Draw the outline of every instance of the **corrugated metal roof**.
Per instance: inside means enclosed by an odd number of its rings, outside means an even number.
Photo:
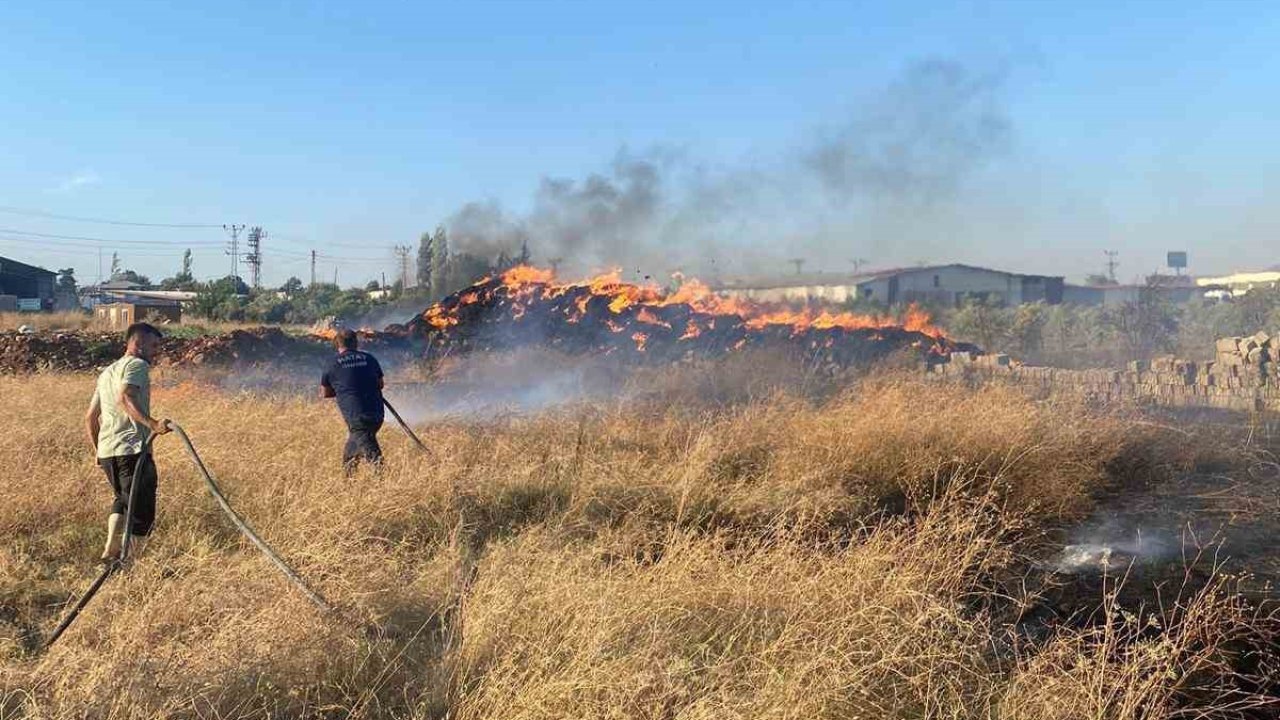
[[[40,267],[34,266],[4,257],[0,257],[0,273],[5,273],[15,269],[27,276],[40,273],[57,276],[56,272],[47,270]]]

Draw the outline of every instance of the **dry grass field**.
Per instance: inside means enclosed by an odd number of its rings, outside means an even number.
[[[110,330],[108,324],[99,321],[91,313],[74,311],[27,313],[19,312],[0,312],[0,330],[14,330],[25,325],[41,331],[50,330],[70,331],[75,330],[104,331]]]
[[[322,616],[237,534],[214,504],[173,437],[157,442],[161,513],[154,541],[132,571],[112,579],[63,639],[46,653],[37,649],[70,598],[92,580],[109,495],[82,436],[81,419],[92,378],[87,375],[0,377],[7,410],[0,422],[0,633],[0,718],[944,718],[1029,720],[1272,717],[1278,707],[1249,674],[1275,673],[1267,618],[1232,592],[1228,576],[1194,588],[1166,588],[1160,604],[1130,608],[1103,592],[1092,617],[1031,621],[1044,589],[1059,580],[1040,569],[1054,529],[1086,515],[1102,489],[1231,459],[1231,449],[1197,442],[1123,410],[1095,410],[1067,400],[1033,400],[1007,388],[966,389],[892,376],[866,380],[819,400],[762,391],[741,402],[705,402],[696,390],[672,381],[650,396],[511,415],[420,424],[433,456],[421,456],[392,426],[383,431],[386,467],[345,479],[337,466],[344,430],[333,406],[311,398],[224,390],[171,374],[157,378],[153,407],[183,425],[237,507],[338,611]]]

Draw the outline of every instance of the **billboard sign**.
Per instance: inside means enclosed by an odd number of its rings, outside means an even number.
[[[1169,268],[1180,269],[1185,269],[1187,266],[1187,251],[1171,251],[1167,253],[1167,265]]]

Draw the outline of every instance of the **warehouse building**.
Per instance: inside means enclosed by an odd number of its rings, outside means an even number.
[[[29,311],[52,310],[55,302],[56,273],[45,269],[6,258],[0,256],[0,311],[9,311],[20,310]]]
[[[825,301],[841,303],[857,299],[887,306],[914,303],[924,303],[957,307],[969,300],[982,299],[998,305],[1013,305],[1036,302],[1058,304],[1063,301],[1064,278],[1060,276],[1027,275],[960,264],[948,264],[895,269],[870,273],[843,275],[834,273],[802,274],[772,278],[745,278],[722,283],[718,288],[720,294],[763,302]]]

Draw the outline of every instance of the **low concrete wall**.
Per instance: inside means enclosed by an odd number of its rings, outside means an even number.
[[[931,362],[928,368],[930,376],[942,379],[998,379],[1041,386],[1048,390],[1076,392],[1101,401],[1139,401],[1171,406],[1197,406],[1249,411],[1280,411],[1280,339],[1261,332],[1247,338],[1225,338],[1217,342],[1215,361],[1200,363],[1182,360],[1169,356],[1133,362],[1123,369],[1070,370],[1022,365],[1012,362],[1007,355],[993,354],[974,356],[968,353],[955,353]]]

